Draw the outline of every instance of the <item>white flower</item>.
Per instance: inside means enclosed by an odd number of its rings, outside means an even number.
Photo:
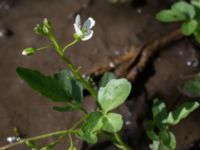
[[[93,18],[89,17],[83,24],[82,26],[81,24],[81,20],[80,15],[77,15],[75,20],[74,27],[76,33],[74,34],[83,41],[90,40],[88,39],[92,38],[94,30],[93,32],[92,28],[93,28],[95,24],[95,20]]]

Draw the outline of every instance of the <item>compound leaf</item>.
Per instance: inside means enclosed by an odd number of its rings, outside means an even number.
[[[84,139],[85,140],[89,143],[92,143],[93,144],[97,142],[97,135],[98,131],[102,128],[102,116],[103,116],[101,112],[93,112],[89,114],[85,121],[85,122],[81,128],[81,130],[79,134],[80,138]]]
[[[185,102],[185,103],[176,108],[174,111],[170,112],[167,118],[165,123],[168,124],[174,125],[178,124],[181,120],[185,118],[192,112],[199,107],[199,103],[197,102]]]
[[[103,122],[103,127],[102,127],[104,131],[111,133],[115,133],[121,130],[123,125],[123,120],[121,115],[120,114],[112,113],[108,113],[105,117],[104,115]]]
[[[198,22],[196,20],[192,19],[191,20],[184,22],[181,27],[181,30],[184,35],[188,36],[194,33],[198,26]]]
[[[104,73],[100,81],[100,87],[102,87],[106,86],[106,85],[110,80],[115,79],[115,75],[111,72],[107,72],[105,73]]]
[[[178,11],[167,10],[163,10],[161,11],[156,15],[156,19],[162,22],[167,22],[165,23],[171,22],[182,21],[186,19],[186,15]]]
[[[151,146],[149,146],[151,150],[161,150],[159,149],[160,147],[160,141],[154,140],[153,140],[152,144],[149,145]]]
[[[172,133],[168,131],[164,130],[160,132],[159,135],[159,136],[162,141],[164,145],[164,146],[168,147],[169,150],[175,150],[176,148],[176,139],[173,133]]]
[[[109,81],[105,87],[101,87],[99,90],[98,95],[98,101],[101,107],[104,112],[107,112],[114,109],[120,105],[125,101],[129,94],[131,90],[131,86],[130,82],[126,79],[122,78],[123,79],[113,79]]]
[[[178,2],[174,4],[173,4],[171,9],[173,10],[171,11],[178,11],[185,14],[191,19],[193,19],[195,15],[195,11],[194,7],[190,4],[186,2],[182,1],[181,1],[179,2]]]
[[[155,140],[159,140],[159,138],[155,131],[155,126],[153,122],[154,121],[149,121],[147,124],[147,132],[146,130],[147,135],[150,139],[154,141]]]
[[[200,27],[197,27],[197,28],[194,33],[195,40],[199,43],[200,43]]]
[[[159,125],[163,123],[163,122],[167,117],[167,112],[165,103],[157,99],[155,99],[153,103],[153,107],[152,109],[153,113],[153,117],[156,124]]]
[[[190,80],[186,82],[183,89],[191,95],[195,97],[198,96],[200,96],[200,74],[197,74],[193,80]]]

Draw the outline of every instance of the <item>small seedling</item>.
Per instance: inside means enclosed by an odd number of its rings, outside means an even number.
[[[176,139],[174,135],[170,130],[170,127],[177,124],[183,119],[185,118],[192,112],[200,106],[198,102],[186,102],[183,104],[177,107],[175,110],[171,111],[168,114],[165,103],[157,99],[155,99],[153,103],[152,114],[153,112],[153,120],[149,121],[147,125],[147,136],[152,140],[152,144],[150,145],[150,149],[153,150],[175,150],[176,148]]]
[[[200,26],[199,22],[200,16],[200,1],[198,0],[191,0],[191,2],[190,3],[186,1],[180,1],[176,2],[172,5],[170,9],[163,10],[159,12],[156,16],[156,19],[162,22],[168,23],[173,22],[182,22],[181,29],[182,35],[183,33],[186,37],[187,36],[193,35],[198,43],[200,43]]]
[[[199,98],[200,96],[200,73],[198,73],[194,75],[193,79],[189,80],[184,84],[183,91],[189,96],[195,98]]]
[[[105,134],[119,149],[126,150],[131,150],[131,148],[124,143],[118,133],[123,128],[123,117],[119,114],[111,111],[123,104],[127,98],[131,90],[131,84],[126,78],[115,79],[113,73],[105,73],[101,80],[98,90],[91,85],[91,82],[83,78],[79,68],[74,65],[69,57],[65,56],[64,52],[70,47],[80,41],[85,41],[91,39],[94,32],[92,29],[95,24],[95,20],[90,17],[81,25],[81,17],[77,14],[74,25],[75,32],[73,36],[75,40],[63,47],[59,44],[53,32],[52,24],[46,19],[35,27],[36,34],[46,37],[51,41],[53,47],[62,60],[68,64],[69,69],[62,70],[50,76],[43,74],[39,71],[21,67],[16,68],[17,74],[33,89],[53,102],[62,102],[63,106],[54,106],[53,109],[60,112],[80,110],[83,114],[83,117],[71,128],[67,130],[58,131],[26,139],[21,139],[17,142],[0,148],[0,150],[4,150],[19,144],[25,144],[32,149],[50,150],[63,140],[68,137],[69,145],[69,150],[76,150],[76,147],[73,142],[72,135],[89,143],[95,144],[98,140],[98,134],[101,133]],[[88,112],[83,105],[84,96],[83,94],[83,90],[88,90],[95,100],[96,104],[96,110],[92,112]],[[48,47],[35,48],[27,48],[22,51],[22,55],[29,56],[27,55],[32,55],[42,50],[48,49]],[[51,143],[41,146],[37,144],[37,141],[53,136],[58,138]]]

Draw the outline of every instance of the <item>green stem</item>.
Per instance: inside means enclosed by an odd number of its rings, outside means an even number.
[[[72,149],[74,147],[73,144],[72,138],[70,134],[68,134],[69,139],[69,143],[70,147],[69,149]]]
[[[60,56],[68,65],[70,69],[74,75],[82,84],[91,94],[93,97],[97,98],[97,92],[93,89],[88,82],[84,80],[84,79],[80,73],[78,68],[76,68],[74,64],[71,62],[70,58],[65,56],[64,53],[65,50],[71,46],[78,42],[78,40],[74,40],[74,41],[67,45],[62,49],[58,43],[54,35],[52,33],[50,36],[51,41],[52,41],[57,52]],[[119,148],[123,150],[132,150],[129,146],[124,143],[120,136],[117,133],[115,134],[114,135],[115,140],[113,140],[116,146]]]
[[[51,48],[49,46],[45,46],[43,47],[37,48],[37,51],[46,50],[44,49]]]
[[[71,130],[73,130],[79,126],[86,118],[88,115],[86,115],[78,121],[76,121],[78,122],[74,124],[71,128]]]
[[[84,108],[85,107],[80,107],[80,111],[85,115],[89,114],[88,113]]]
[[[60,56],[63,56],[65,54],[62,52],[62,48],[59,46],[58,42],[55,37],[53,33],[49,35],[49,39],[52,41],[54,46],[56,50]]]
[[[78,70],[75,66],[75,65],[71,63],[71,60],[63,55],[61,58],[67,63],[70,69],[73,73],[74,75],[82,84],[91,94],[93,96],[96,98],[97,98],[97,92],[92,88],[88,82],[84,80],[84,79]]]
[[[26,143],[28,141],[35,141],[43,139],[54,136],[58,136],[68,134],[77,133],[80,131],[78,130],[61,130],[63,131],[58,131],[50,133],[44,134],[42,135],[29,138],[20,140],[20,141],[10,144],[6,145],[7,146],[0,147],[0,150],[5,150],[18,145]]]
[[[64,47],[62,51],[64,52],[70,47],[75,44],[80,40],[76,39],[74,41],[68,44]]]
[[[55,48],[57,52],[60,56],[68,65],[70,69],[74,75],[82,84],[91,94],[93,96],[96,98],[97,96],[97,92],[91,87],[89,83],[84,80],[82,76],[78,70],[68,57],[65,56],[63,51],[59,44],[58,43],[58,42],[53,34],[52,35],[51,33],[49,37],[51,41],[52,41]],[[76,41],[75,39],[75,41],[68,45],[68,47],[74,44],[74,43],[78,42],[78,40]]]
[[[60,136],[57,140],[52,143],[50,143],[52,148],[53,147],[54,147],[58,144],[64,139],[66,135],[61,135],[63,136]],[[37,150],[37,149],[36,148],[36,150]]]
[[[114,138],[115,138],[116,142],[114,142],[116,146],[118,147],[119,149],[121,149],[121,150],[132,150],[132,148],[128,146],[126,143],[123,142],[122,138],[119,136],[119,134],[116,133],[114,133]],[[117,143],[116,143],[117,142]]]

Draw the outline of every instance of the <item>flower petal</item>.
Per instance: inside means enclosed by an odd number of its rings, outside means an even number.
[[[85,30],[88,30],[92,28],[95,24],[95,20],[91,17],[89,17],[84,23],[82,27],[84,31]]]
[[[79,37],[83,35],[83,33],[79,27],[78,28],[77,24],[74,24],[74,28],[77,35],[78,37],[79,35]]]
[[[82,41],[85,41],[90,39],[91,38],[92,38],[94,31],[93,30],[89,30],[85,33],[84,34],[81,38]]]
[[[78,14],[75,19],[75,23],[80,29],[81,27],[81,19],[79,14]]]

